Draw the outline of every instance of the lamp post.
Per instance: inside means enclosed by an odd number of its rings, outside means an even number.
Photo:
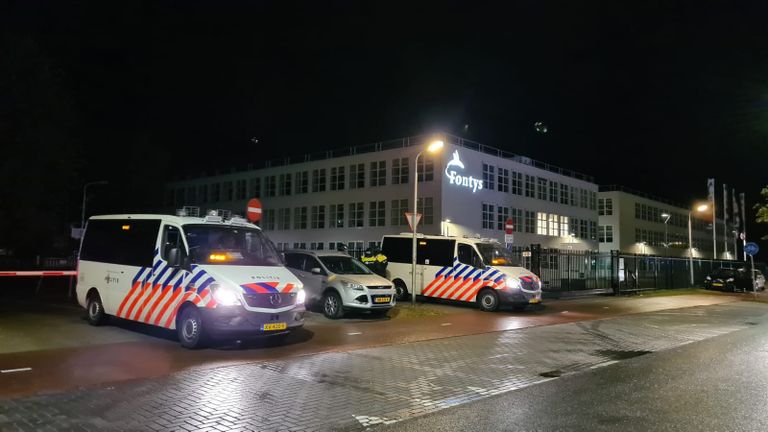
[[[414,182],[413,193],[414,191],[412,220],[411,222],[413,231],[412,242],[412,269],[411,300],[412,305],[415,305],[416,292],[416,273],[417,251],[417,225],[416,220],[418,192],[418,162],[419,158],[425,150],[421,150],[417,155],[414,162]],[[430,143],[426,149],[430,153],[434,153],[440,150],[444,145],[443,141],[439,140],[436,140]]]
[[[669,213],[662,213],[660,216],[664,219],[665,231],[665,239],[664,243],[665,247],[665,255],[669,257],[668,248],[668,222],[671,216]]]
[[[694,283],[693,258],[692,249],[693,251],[692,240],[692,218],[691,216],[693,211],[689,209],[688,216],[688,226],[689,248],[689,259],[690,277],[690,281],[692,287]],[[708,208],[708,204],[701,204],[696,207],[695,211],[700,212],[705,212]]]
[[[85,220],[86,206],[86,200],[87,194],[86,196],[88,186],[92,185],[103,184],[108,184],[108,181],[104,180],[100,181],[96,181],[90,182],[85,184],[83,188],[83,198],[82,207],[81,220],[80,229],[84,229]]]

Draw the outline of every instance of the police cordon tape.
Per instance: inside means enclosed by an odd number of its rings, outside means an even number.
[[[77,276],[77,270],[66,270],[64,271],[0,271],[0,277],[28,276],[38,276],[42,277],[53,276]]]

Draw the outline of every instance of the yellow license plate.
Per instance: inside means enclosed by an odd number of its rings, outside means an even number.
[[[721,283],[713,283],[712,286],[723,286],[723,284]]]
[[[533,304],[534,303],[538,303],[542,300],[535,298],[533,298],[529,300],[529,303]]]
[[[267,324],[263,324],[262,326],[262,330],[266,331],[279,330],[284,330],[288,327],[286,323],[269,323]]]
[[[388,303],[391,301],[391,297],[377,297],[373,299],[375,303]]]

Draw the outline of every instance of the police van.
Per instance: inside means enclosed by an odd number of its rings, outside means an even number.
[[[285,335],[303,325],[305,310],[303,284],[285,267],[280,253],[258,227],[241,218],[225,219],[215,213],[202,217],[139,214],[90,217],[86,227],[79,256],[76,292],[79,304],[86,309],[88,321],[93,325],[102,324],[109,315],[175,330],[182,345],[189,348],[201,347],[209,337],[229,335]]]
[[[521,310],[532,304],[537,304],[542,302],[541,281],[535,274],[515,263],[515,258],[497,241],[488,239],[417,235],[416,286],[412,287],[412,233],[383,236],[382,249],[389,262],[387,270],[388,277],[393,283],[400,298],[410,294],[455,301],[476,302],[482,311],[496,311],[502,303],[510,304],[516,309]]]

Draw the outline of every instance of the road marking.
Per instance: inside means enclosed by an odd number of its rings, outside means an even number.
[[[363,333],[361,332],[350,332],[346,334],[350,335],[359,335]]]
[[[603,309],[609,309],[609,307],[605,306],[607,307],[603,307]]]
[[[29,367],[24,367],[26,368],[7,369],[0,370],[0,373],[10,373],[23,372],[30,371],[33,369]]]
[[[591,366],[590,369],[594,369],[606,366],[613,364],[618,363],[618,360],[611,360],[613,361],[608,361]]]
[[[439,325],[444,326],[449,326],[453,324],[451,323],[442,323]]]
[[[567,309],[566,311],[562,311],[561,313],[568,313]]]

